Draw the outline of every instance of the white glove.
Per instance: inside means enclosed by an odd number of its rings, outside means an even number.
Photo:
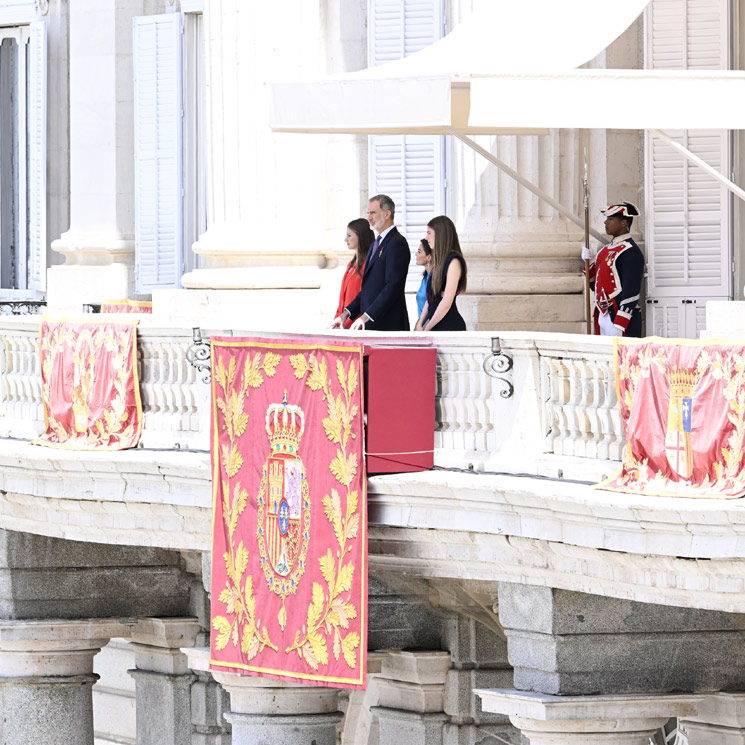
[[[623,331],[613,323],[608,312],[599,314],[598,323],[601,335],[608,336],[615,336],[619,337],[623,336]]]
[[[591,248],[583,245],[581,253],[581,258],[590,262],[591,263],[595,262],[596,255],[595,251]]]

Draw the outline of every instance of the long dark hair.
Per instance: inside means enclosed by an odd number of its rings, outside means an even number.
[[[435,244],[432,250],[432,273],[431,277],[432,291],[436,297],[444,288],[445,282],[443,275],[444,266],[448,256],[453,253],[457,254],[460,258],[462,271],[458,288],[458,292],[465,292],[467,284],[467,271],[465,259],[462,252],[456,230],[452,220],[444,215],[436,217],[429,221],[428,227],[432,229],[435,235]]]
[[[350,262],[349,267],[353,267],[358,275],[361,276],[363,266],[369,249],[375,239],[374,234],[368,221],[363,218],[359,218],[350,222],[347,227],[358,236],[358,245],[355,256]]]
[[[427,239],[423,238],[420,242],[425,254],[429,257],[433,256],[432,255],[432,249]],[[426,267],[423,271],[423,277],[426,277],[428,274]]]

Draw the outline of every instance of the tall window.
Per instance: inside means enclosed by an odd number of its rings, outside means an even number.
[[[732,202],[730,193],[721,185],[658,138],[647,132],[645,140],[646,180],[646,240],[649,275],[646,322],[648,335],[695,338],[705,326],[705,301],[732,299]],[[646,67],[653,69],[728,69],[730,65],[731,8],[729,0],[653,0],[646,15]],[[723,130],[680,130],[667,133],[721,173],[729,177],[732,161],[731,133]]]
[[[35,22],[27,26],[0,28],[0,298],[12,299],[40,297],[45,288],[46,270],[46,29],[43,22]]]
[[[424,234],[426,223],[434,216],[445,212],[444,136],[375,135],[369,137],[369,154],[370,194],[384,193],[390,196],[396,204],[396,224],[408,240],[413,253]],[[404,58],[428,46],[443,36],[444,28],[444,13],[442,0],[369,0],[368,17],[368,39],[369,67]],[[421,271],[412,260],[406,289],[415,292],[421,280]]]
[[[206,217],[204,152],[204,72],[201,13],[169,13],[135,18],[134,26],[135,103],[136,283],[138,293],[149,293],[158,288],[179,287],[183,273],[195,268],[196,261],[190,247],[205,229]]]

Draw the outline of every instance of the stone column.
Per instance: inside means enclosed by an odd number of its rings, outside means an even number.
[[[457,301],[470,328],[494,330],[536,329],[560,332],[582,331],[584,314],[582,294],[584,285],[580,270],[579,252],[584,231],[466,145],[453,143],[454,178],[463,182],[452,191],[460,197],[448,208],[456,223],[469,270],[468,293]],[[563,130],[544,135],[524,136],[476,137],[478,143],[538,188],[579,216],[582,211],[579,135],[576,130]]]
[[[572,696],[554,696],[508,689],[484,689],[475,691],[481,698],[484,711],[509,715],[511,722],[529,739],[530,745],[649,745],[650,739],[671,716],[685,716],[695,712],[701,695],[666,695]]]
[[[444,696],[447,673],[451,666],[450,653],[438,651],[409,652],[403,651],[391,651],[383,660],[378,685],[379,706],[371,709],[378,723],[379,743],[405,743],[409,745],[442,745],[445,725],[449,718],[444,712]]]
[[[288,683],[270,679],[222,672],[212,671],[212,676],[229,693],[231,710],[222,714],[232,728],[232,745],[337,745],[337,728],[343,717],[339,710],[339,689]],[[209,665],[209,649],[184,649],[192,669],[207,670]]]
[[[232,727],[232,745],[255,745],[260,742],[264,745],[337,745],[337,727],[344,716],[338,710],[338,699],[339,693],[338,689],[303,685],[228,673],[213,672],[213,677],[230,693],[231,711],[224,715]]]
[[[207,149],[207,230],[193,247],[202,258],[203,266],[183,276],[183,286],[192,289],[248,289],[317,288],[320,282],[318,269],[326,263],[320,246],[326,204],[324,179],[311,185],[297,173],[300,163],[305,174],[324,173],[324,141],[288,135],[274,135],[269,128],[269,77],[295,79],[314,74],[322,75],[320,47],[321,22],[318,13],[301,0],[253,5],[236,0],[211,0],[205,6],[205,42],[208,136]],[[266,34],[266,28],[283,28],[281,35]]]
[[[132,32],[132,18],[145,13],[145,0],[124,0],[114,3],[102,3],[97,0],[71,0],[69,4],[70,114],[69,144],[70,154],[70,229],[52,243],[52,249],[64,255],[65,264],[50,267],[48,274],[48,301],[51,307],[80,309],[83,302],[99,302],[107,297],[131,297],[134,290],[134,150]]]
[[[93,658],[112,637],[128,637],[130,623],[114,620],[83,619],[67,621],[0,621],[0,698],[2,713],[0,720],[0,741],[5,745],[94,745],[92,698],[92,686],[98,677],[93,672]]]
[[[686,731],[688,738],[688,745],[745,745],[745,693],[727,693],[721,692],[703,697],[695,716],[681,718],[678,724]]]
[[[135,679],[136,691],[136,724],[138,745],[192,745],[191,701],[191,685],[194,679],[189,670],[187,656],[180,651],[180,647],[189,647],[193,645],[200,630],[200,624],[193,618],[145,618],[139,620],[132,630],[131,638],[136,668],[128,672]]]

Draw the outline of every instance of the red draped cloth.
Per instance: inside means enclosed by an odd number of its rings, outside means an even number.
[[[724,498],[735,498],[745,495],[745,470],[742,465],[745,448],[745,346],[652,338],[644,343],[623,339],[615,339],[616,380],[619,406],[626,433],[627,445],[621,470],[617,475],[600,484],[598,488],[647,495]]]
[[[364,688],[366,683],[367,615],[367,547],[366,484],[363,453],[362,346],[343,344],[212,337],[212,441],[213,507],[211,668],[321,686]]]
[[[142,410],[137,371],[136,321],[87,320],[83,322],[43,318],[40,329],[40,354],[43,402],[46,430],[33,444],[80,450],[116,450],[135,447],[139,441],[142,425]]]

